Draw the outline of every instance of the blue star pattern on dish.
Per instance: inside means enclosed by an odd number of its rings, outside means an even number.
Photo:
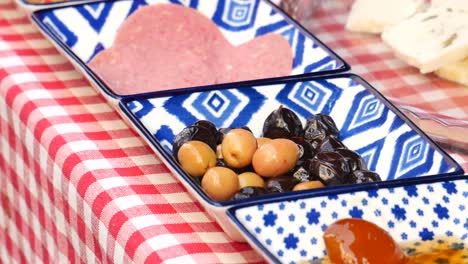
[[[400,220],[405,220],[406,218],[406,210],[403,208],[397,205],[395,205],[391,210],[395,218],[395,219]]]
[[[277,218],[277,214],[273,213],[273,211],[269,211],[268,213],[263,216],[264,224],[265,227],[272,226],[272,227],[275,226],[275,222],[278,217]]]
[[[287,237],[284,238],[285,248],[288,249],[295,249],[297,248],[297,244],[299,241],[298,237],[294,236],[291,232]]]
[[[287,202],[281,201],[265,203],[263,211],[258,211],[256,206],[241,207],[235,211],[235,216],[254,238],[253,242],[260,246],[261,250],[267,250],[275,256],[277,262],[284,263],[295,262],[304,259],[304,252],[307,252],[307,259],[317,259],[322,258],[325,251],[322,235],[325,228],[338,219],[350,217],[361,217],[374,223],[388,231],[397,242],[439,240],[445,237],[455,237],[461,239],[460,244],[461,249],[468,247],[468,218],[466,212],[466,200],[463,193],[468,192],[468,180],[462,179],[448,182],[440,182],[366,191],[359,191],[352,193],[344,193],[336,195],[337,199],[333,196],[306,197],[293,199]],[[275,229],[266,229],[267,222],[251,222],[243,221],[245,215],[251,215],[257,219],[270,214],[275,214]],[[277,213],[279,203],[283,206],[283,211],[292,213]],[[445,195],[451,203],[441,204],[441,200]],[[291,215],[294,215],[294,225],[290,221]],[[256,233],[257,228],[263,229],[261,234]],[[365,199],[367,204],[363,206],[361,201]],[[382,199],[387,201],[386,205],[382,205]],[[447,188],[458,191],[447,192]],[[404,199],[409,203],[400,203]],[[377,195],[369,195],[370,191]],[[426,200],[425,196],[432,198]],[[344,200],[349,202],[342,204]]]

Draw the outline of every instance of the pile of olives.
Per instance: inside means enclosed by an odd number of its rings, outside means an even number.
[[[308,118],[304,127],[296,114],[288,108],[281,106],[269,115],[264,122],[262,137],[256,138],[248,127],[236,128],[218,128],[209,121],[201,120],[185,128],[175,137],[173,147],[173,155],[187,174],[193,178],[211,198],[217,201],[239,200],[270,193],[279,193],[291,191],[312,189],[330,186],[380,181],[379,175],[368,170],[364,161],[359,154],[347,148],[339,139],[339,132],[333,120],[330,116],[323,114],[314,115]]]

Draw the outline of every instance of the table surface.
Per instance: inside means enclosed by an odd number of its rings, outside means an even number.
[[[124,262],[151,263],[260,263],[264,260],[248,244],[232,242],[216,223],[176,180],[143,140],[127,126],[113,109],[30,22],[26,14],[10,0],[0,0],[0,246],[0,262],[7,263],[71,262],[90,263]],[[432,75],[422,75],[396,58],[381,42],[378,36],[344,32],[343,25],[346,19],[346,8],[331,1],[324,9],[316,12],[311,20],[304,22],[307,27],[348,62],[352,67],[352,72],[361,75],[392,101],[413,110],[421,116],[436,117],[447,122],[458,121],[458,126],[464,126],[468,120],[468,88],[439,79]],[[468,172],[468,154],[447,145],[447,150]]]

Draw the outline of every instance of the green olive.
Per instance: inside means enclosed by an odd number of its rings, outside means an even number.
[[[265,143],[255,152],[252,160],[252,164],[255,171],[258,175],[265,177],[276,177],[284,174],[291,170],[295,165],[299,158],[299,149],[296,143],[288,139],[278,138]]]
[[[216,155],[217,159],[223,159],[222,151],[222,147],[221,144],[218,144],[216,150]]]
[[[240,188],[247,187],[264,187],[265,185],[265,183],[262,177],[261,177],[257,174],[253,172],[245,172],[238,175]]]
[[[252,158],[257,148],[257,142],[255,137],[250,131],[243,129],[232,129],[225,135],[222,144],[222,155],[225,161],[229,167],[236,168],[242,168],[251,164]]]
[[[269,138],[263,137],[259,137],[261,138],[257,138],[257,148],[259,148],[264,144],[272,140]]]
[[[312,189],[321,188],[325,186],[322,182],[318,181],[306,181],[308,182],[303,182],[299,183],[294,186],[293,191],[307,190]]]
[[[201,182],[202,189],[213,199],[217,201],[225,201],[230,199],[239,189],[239,182],[237,174],[232,170],[228,168],[222,167],[213,167],[209,169],[204,175]]]
[[[180,163],[182,168],[190,175],[194,177],[198,177],[203,176],[208,169],[216,165],[216,155],[212,148],[207,144],[201,141],[193,140],[185,143],[181,146],[177,154]]]

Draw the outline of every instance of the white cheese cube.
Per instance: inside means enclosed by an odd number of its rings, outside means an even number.
[[[435,72],[436,75],[442,78],[455,82],[468,86],[468,58],[464,59],[464,60],[451,64],[442,67],[436,71]]]
[[[408,19],[403,21],[397,25],[387,28],[382,34],[383,41],[394,50],[397,56],[409,64],[419,68],[422,73],[433,72],[441,67],[461,60],[468,56],[468,13],[460,9],[456,9],[443,7],[431,8],[425,12],[419,13]]]
[[[468,0],[432,0],[431,3],[431,7],[443,7],[450,8],[453,10],[465,11],[468,12]]]
[[[356,0],[353,5],[346,24],[346,29],[352,31],[370,33],[380,33],[387,27],[396,24],[422,10],[425,6],[425,0]]]

